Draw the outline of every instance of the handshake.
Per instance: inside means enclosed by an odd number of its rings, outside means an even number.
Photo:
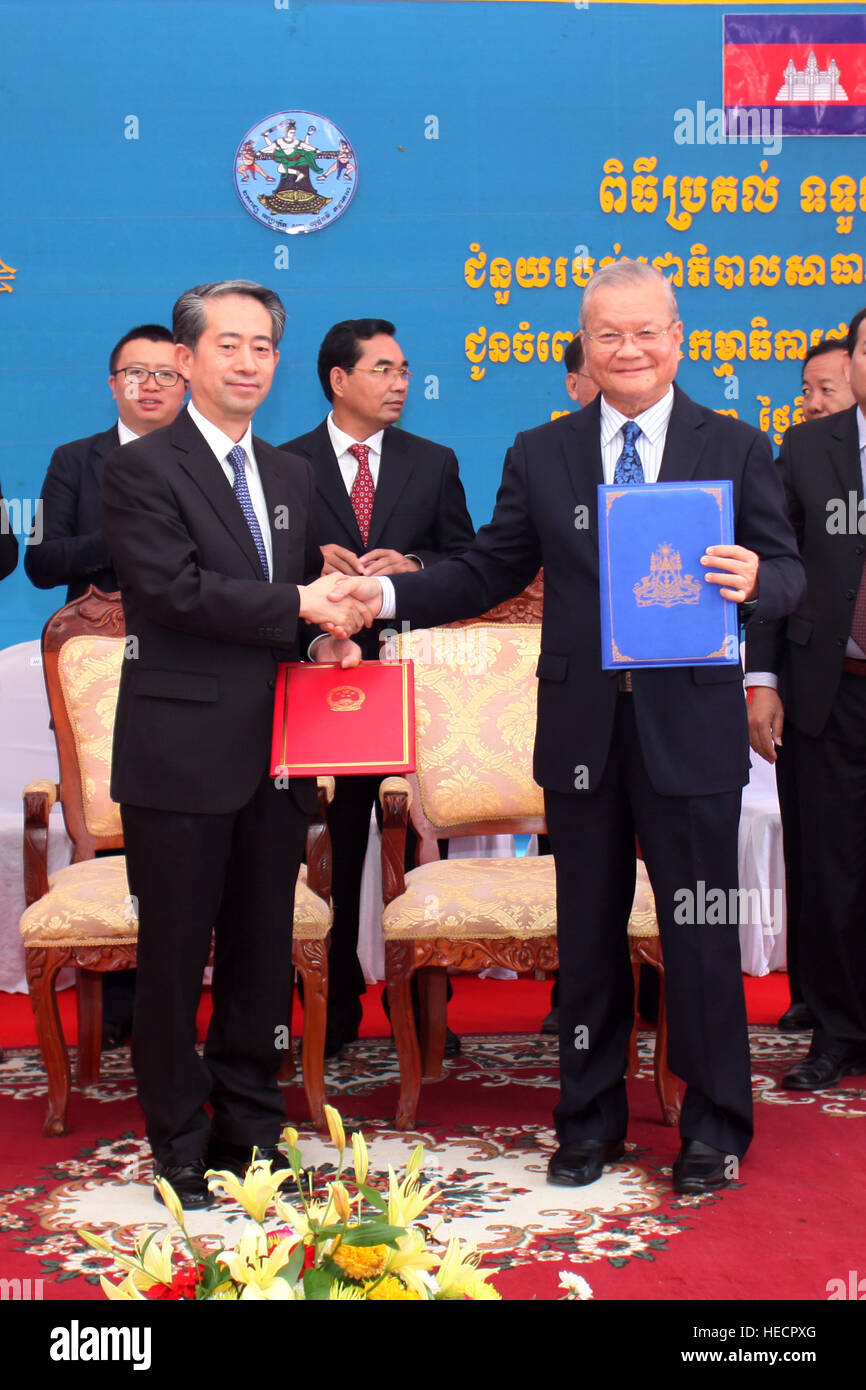
[[[360,648],[349,639],[364,627],[370,627],[382,608],[382,587],[376,578],[348,577],[335,572],[323,576],[306,586],[298,586],[300,598],[300,618],[319,626],[332,638],[330,642],[317,643],[315,654],[319,661],[337,660],[345,667],[358,664],[361,658]]]

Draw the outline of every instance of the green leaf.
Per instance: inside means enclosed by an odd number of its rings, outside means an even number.
[[[398,1239],[406,1234],[404,1227],[394,1226],[381,1222],[365,1223],[356,1228],[350,1228],[343,1238],[342,1244],[357,1247],[366,1247],[383,1244],[395,1247]]]
[[[292,1286],[297,1283],[304,1263],[305,1247],[303,1242],[299,1241],[297,1245],[293,1250],[287,1263],[278,1275]]]
[[[308,1301],[328,1301],[332,1279],[324,1270],[310,1268],[304,1275],[304,1288],[305,1296]]]
[[[358,1184],[357,1189],[369,1203],[381,1211],[387,1211],[388,1207],[388,1200],[380,1193],[375,1189],[363,1184]]]

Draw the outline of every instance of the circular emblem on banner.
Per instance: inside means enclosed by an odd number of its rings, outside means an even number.
[[[328,119],[307,111],[283,111],[265,118],[249,130],[239,144],[235,158],[234,184],[245,209],[257,220],[273,230],[291,234],[317,231],[340,217],[348,208],[357,187],[357,160],[346,135]]]

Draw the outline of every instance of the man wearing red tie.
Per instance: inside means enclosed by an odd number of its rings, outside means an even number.
[[[467,548],[475,537],[453,451],[395,427],[405,405],[411,373],[392,323],[375,318],[336,323],[326,334],[318,355],[318,378],[333,410],[316,429],[280,447],[311,462],[315,479],[319,515],[317,525],[324,563],[323,573],[373,577],[418,571]],[[338,777],[329,815],[334,857],[334,919],[331,941],[326,1055],[332,1056],[358,1036],[365,982],[357,954],[360,888],[370,820],[380,781],[379,777]],[[380,622],[358,637],[365,660],[380,656],[379,630],[390,625]]]

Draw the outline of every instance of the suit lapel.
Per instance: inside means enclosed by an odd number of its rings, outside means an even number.
[[[367,547],[368,551],[376,548],[380,537],[398,499],[406,487],[414,466],[410,451],[402,434],[392,428],[386,428],[384,432],[381,458]]]
[[[327,422],[323,422],[313,433],[313,442],[310,459],[314,472],[317,493],[322,501],[335,515],[357,554],[363,554],[365,549],[346,486],[337,461],[327,428]]]
[[[87,460],[87,464],[96,482],[96,496],[101,497],[103,475],[105,462],[109,454],[120,445],[118,428],[116,426],[96,437]]]
[[[859,501],[863,499],[863,483],[860,463],[859,436],[857,421],[857,406],[837,414],[833,419],[832,434],[827,446],[830,459],[838,475],[844,497],[850,492],[856,492]]]
[[[704,422],[694,403],[675,386],[675,399],[668,426],[658,482],[690,481],[695,475],[707,442],[704,430]]]
[[[587,506],[591,517],[597,518],[597,486],[604,482],[600,436],[600,404],[598,396],[593,402],[570,415],[567,422],[570,428],[562,440],[562,457],[575,503]],[[590,528],[591,543],[596,553],[598,548],[598,533],[597,525]]]
[[[252,573],[259,579],[262,575],[261,565],[252,535],[227,478],[213,452],[185,409],[170,428],[172,445],[179,451],[179,463],[195,482],[206,499],[249,560]]]
[[[279,454],[263,441],[253,436],[253,446],[267,506],[267,513],[270,527],[272,562],[272,580],[283,583],[288,579],[289,527],[290,518],[284,515],[287,507],[285,486],[281,486]]]

